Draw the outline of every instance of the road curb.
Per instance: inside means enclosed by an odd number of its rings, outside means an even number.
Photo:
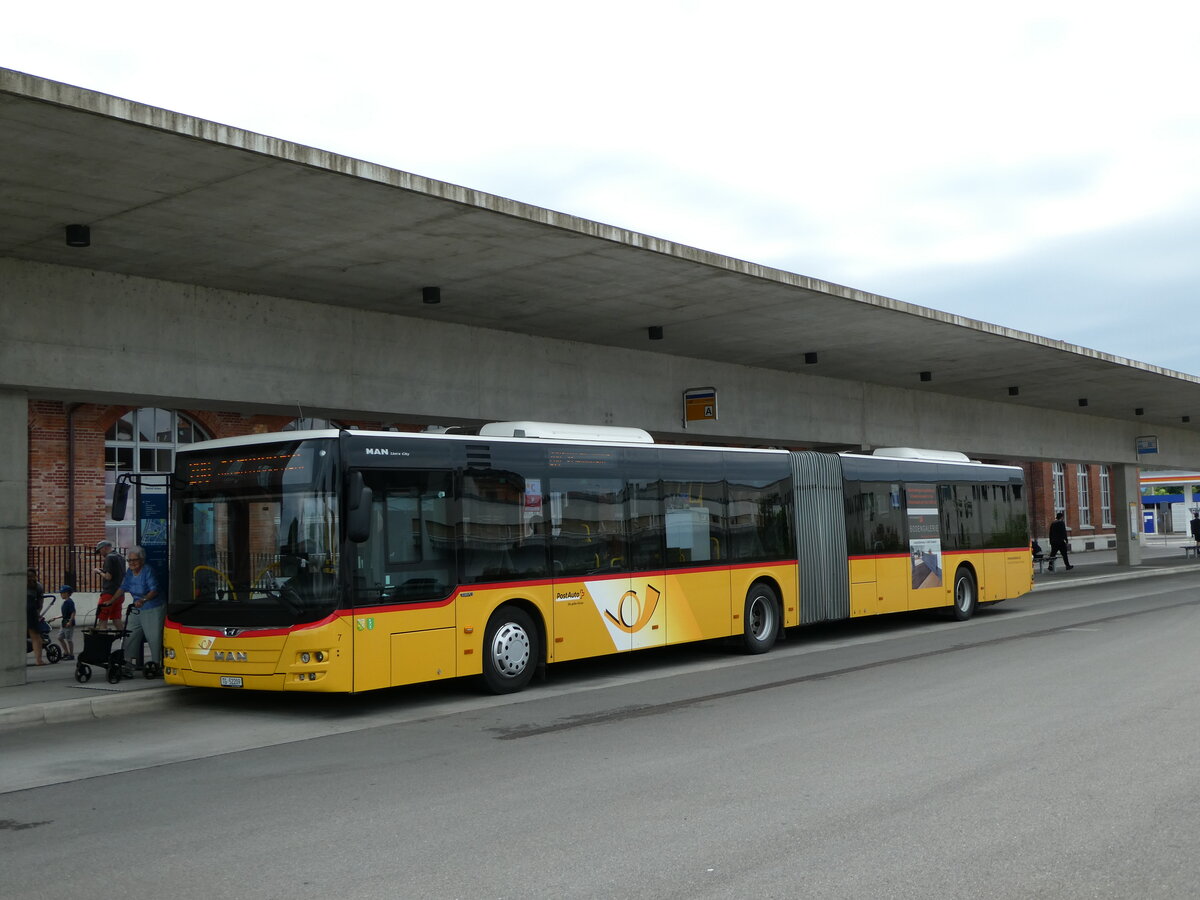
[[[1195,572],[1200,571],[1200,563],[1188,566],[1178,566],[1160,569],[1138,570],[1093,576],[1069,576],[1065,575],[1055,578],[1053,582],[1042,583],[1035,580],[1033,589],[1034,593],[1082,585],[1131,580]]]
[[[55,700],[21,706],[0,709],[0,732],[29,726],[58,724],[105,718],[154,710],[176,705],[180,702],[187,689],[165,687],[114,695],[107,695],[65,700]]]

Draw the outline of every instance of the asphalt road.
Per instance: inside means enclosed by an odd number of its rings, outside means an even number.
[[[910,615],[801,631],[766,657],[743,657],[718,643],[554,668],[549,681],[513,698],[485,697],[461,683],[342,699],[202,692],[170,712],[19,730],[0,735],[0,898],[34,895],[202,898],[818,897],[823,898],[1192,898],[1199,896],[1200,770],[1200,597],[1191,574],[1039,593],[981,612],[968,624]]]

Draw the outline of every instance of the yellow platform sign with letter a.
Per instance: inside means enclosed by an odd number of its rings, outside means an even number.
[[[683,392],[684,412],[683,424],[686,428],[688,422],[708,420],[714,421],[718,419],[717,410],[717,393],[715,387],[690,388]]]

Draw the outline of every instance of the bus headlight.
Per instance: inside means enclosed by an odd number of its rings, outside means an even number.
[[[300,654],[300,659],[301,663],[306,664],[310,663],[310,656],[309,652],[305,651]]]

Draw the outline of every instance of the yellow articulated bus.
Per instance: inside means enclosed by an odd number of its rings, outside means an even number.
[[[164,642],[164,677],[174,684],[266,690],[354,692],[475,675],[493,692],[519,691],[546,664],[686,642],[733,637],[751,654],[769,651],[783,628],[857,616],[940,607],[961,621],[979,605],[1018,596],[1031,589],[1032,569],[1021,469],[981,464],[958,454],[896,450],[866,455],[659,445],[644,431],[525,422],[486,425],[476,434],[418,434],[325,430],[214,440],[179,449],[172,498],[172,565]]]

